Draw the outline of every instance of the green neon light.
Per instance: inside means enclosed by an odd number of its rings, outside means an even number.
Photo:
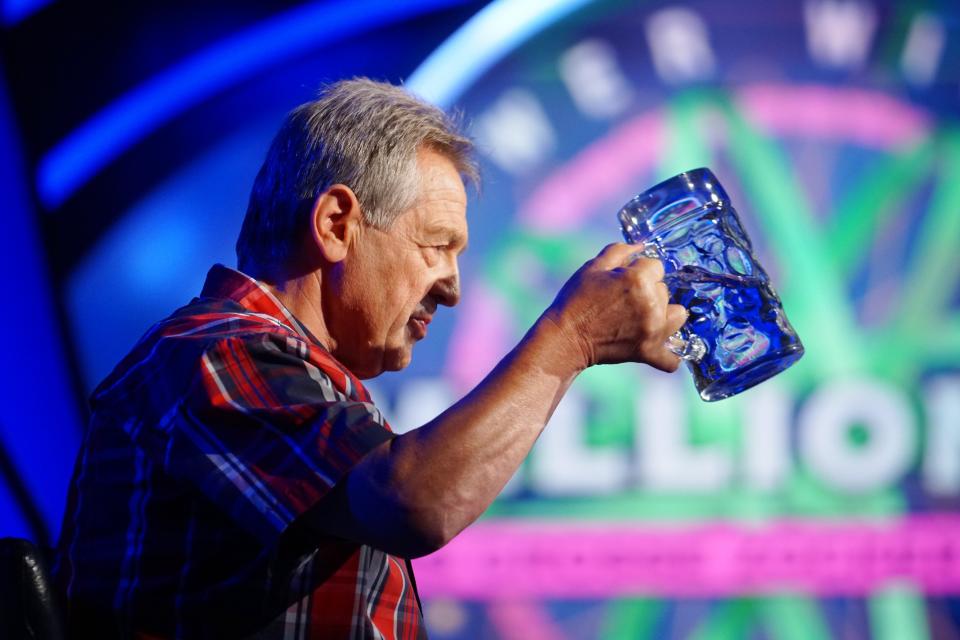
[[[756,625],[756,601],[751,598],[737,598],[718,603],[715,610],[705,618],[699,627],[689,636],[691,640],[727,640],[735,638],[746,638],[750,636],[749,632]]]
[[[692,91],[682,93],[675,97],[667,107],[668,141],[664,146],[666,150],[658,166],[659,179],[666,179],[684,171],[703,166],[713,166],[713,153],[704,142],[706,137],[701,125],[702,117],[712,110],[712,106],[701,91]]]
[[[656,624],[664,609],[663,601],[644,598],[635,599],[619,599],[611,601],[607,607],[601,638],[605,640],[654,640],[654,633]]]
[[[883,379],[902,387],[914,387],[923,372],[936,369],[955,368],[960,361],[960,319],[947,319],[937,323],[932,323],[926,330],[906,329],[896,326],[867,334],[866,340],[878,347],[868,354],[869,369],[874,377]]]
[[[796,179],[783,150],[775,142],[764,137],[751,126],[728,99],[720,98],[720,103],[727,118],[730,140],[728,150],[749,199],[759,213],[758,220],[783,267],[784,281],[776,283],[789,317],[805,340],[814,339],[802,361],[783,377],[806,375],[808,382],[864,372],[863,349],[853,310],[843,290],[842,280],[834,270],[808,201]]]
[[[904,512],[903,498],[893,490],[869,495],[844,497],[828,491],[799,472],[787,488],[777,494],[760,494],[736,488],[705,494],[658,493],[645,490],[629,490],[606,496],[573,497],[525,500],[498,500],[484,513],[484,518],[523,518],[538,519],[679,522],[695,523],[710,519],[726,519],[736,521],[761,521],[777,517],[796,516],[859,518],[880,518]]]
[[[960,280],[960,262],[957,255],[957,246],[960,241],[960,131],[952,127],[939,133],[938,144],[942,168],[930,208],[922,222],[913,254],[915,258],[908,268],[904,284],[904,295],[895,324],[905,333],[922,334],[927,340],[936,340],[936,335],[928,335],[936,330],[936,323],[945,312]]]
[[[927,140],[905,154],[886,158],[855,185],[839,203],[829,225],[825,238],[828,246],[828,253],[833,259],[837,273],[849,275],[859,264],[866,254],[871,244],[873,234],[884,224],[897,209],[896,205],[904,200],[928,174],[934,155],[934,145]]]
[[[764,623],[764,628],[774,640],[830,640],[831,636],[823,616],[814,599],[799,595],[781,595],[764,598],[759,605]]]
[[[900,640],[906,638],[913,640],[926,640],[930,638],[923,595],[914,587],[905,583],[892,585],[881,592],[871,596],[868,601],[868,609],[873,640]]]

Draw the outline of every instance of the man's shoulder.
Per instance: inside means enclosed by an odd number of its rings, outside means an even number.
[[[193,299],[190,303],[176,310],[169,316],[156,324],[147,332],[142,340],[150,340],[187,339],[201,341],[212,341],[232,337],[253,336],[272,333],[287,336],[300,337],[292,327],[271,315],[254,311],[231,299],[198,297]]]
[[[90,399],[93,405],[118,398],[142,393],[147,383],[151,395],[180,394],[199,372],[206,354],[215,349],[241,344],[248,346],[254,352],[269,350],[312,361],[324,362],[324,351],[311,345],[292,328],[269,315],[249,310],[233,300],[213,298],[194,298],[191,302],[149,328],[131,350],[98,386]]]

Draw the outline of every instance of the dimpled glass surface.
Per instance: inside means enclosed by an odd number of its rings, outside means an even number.
[[[729,397],[755,385],[787,368],[803,354],[802,344],[785,316],[780,299],[770,284],[769,277],[757,261],[736,213],[716,179],[708,170],[702,169],[678,175],[638,196],[621,211],[620,218],[627,241],[656,246],[667,273],[664,279],[671,291],[671,301],[687,308],[691,315],[682,332],[686,338],[691,331],[704,341],[707,351],[698,362],[687,361],[701,397],[709,401]]]

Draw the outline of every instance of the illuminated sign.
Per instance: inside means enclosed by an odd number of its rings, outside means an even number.
[[[395,424],[418,424],[423,412],[439,411],[478,381],[525,331],[576,267],[619,235],[613,214],[633,194],[681,170],[709,165],[730,193],[808,351],[795,368],[741,396],[707,406],[698,399],[687,376],[668,376],[630,365],[590,369],[578,379],[522,468],[484,519],[439,553],[418,561],[424,593],[441,602],[486,602],[486,617],[504,637],[569,637],[561,603],[605,599],[606,622],[589,633],[626,637],[687,637],[653,623],[654,615],[702,597],[723,600],[692,615],[701,633],[739,639],[758,626],[778,638],[787,624],[814,638],[847,624],[879,638],[930,637],[923,597],[960,594],[958,499],[960,495],[960,334],[956,310],[960,297],[960,135],[955,118],[958,90],[949,51],[956,16],[917,10],[896,13],[885,3],[812,0],[800,3],[609,3],[565,9],[556,21],[498,59],[461,50],[459,58],[471,82],[453,97],[432,59],[411,80],[412,87],[443,102],[456,102],[472,117],[487,176],[484,192],[468,213],[480,259],[466,273],[465,297],[436,377],[390,388]],[[828,597],[859,597],[870,615],[850,623],[817,602]]]

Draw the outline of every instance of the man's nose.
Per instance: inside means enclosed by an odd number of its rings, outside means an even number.
[[[439,304],[452,307],[456,305],[460,299],[460,283],[458,270],[455,264],[451,274],[437,281],[431,292]]]

